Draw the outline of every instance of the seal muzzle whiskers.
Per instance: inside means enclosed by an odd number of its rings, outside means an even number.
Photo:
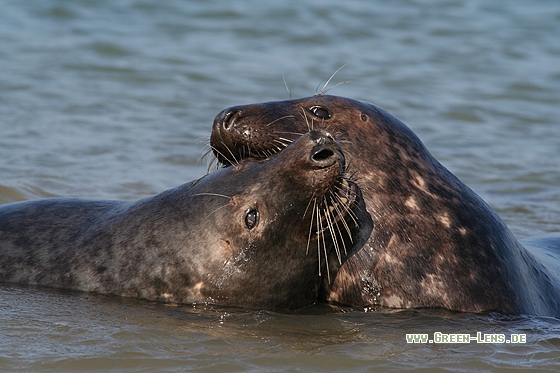
[[[319,199],[314,195],[310,200],[303,216],[307,216],[307,211],[311,210],[311,222],[309,230],[306,254],[308,256],[311,239],[314,233],[317,240],[317,249],[319,272],[320,276],[323,253],[329,284],[331,280],[327,248],[328,244],[325,236],[328,230],[339,265],[342,265],[348,252],[345,242],[348,238],[353,246],[352,232],[346,220],[346,216],[353,220],[358,226],[355,214],[352,210],[352,206],[356,203],[357,196],[355,190],[356,186],[343,177],[340,181],[335,184],[332,189]]]
[[[353,194],[352,188],[349,183],[347,179],[343,179],[342,186],[336,186],[338,192],[337,194],[332,194],[338,203],[334,203],[335,208],[338,209],[340,205],[344,206],[344,210],[339,212],[340,217],[346,214],[351,218],[355,225],[358,225],[358,219],[354,211],[350,207],[348,202],[348,198],[356,198]],[[347,225],[345,220],[341,219],[346,226],[351,240],[353,236],[350,234],[350,230]],[[338,193],[344,193],[344,196],[342,196]]]
[[[275,134],[285,134],[294,135],[296,138],[301,136],[305,134],[305,132],[301,132],[283,131],[275,131]],[[291,142],[292,142],[295,140],[285,139]]]
[[[309,207],[313,201],[313,205],[311,219],[311,223],[309,227],[309,231],[307,244],[306,253],[306,257],[309,253],[309,249],[311,240],[311,238],[313,231],[313,221],[314,213],[316,206],[316,198],[312,197],[309,202],[303,215],[305,217],[309,208]],[[319,266],[319,270],[320,272],[320,268]]]
[[[294,141],[294,140],[282,137],[279,137],[278,139],[284,142],[284,143],[286,147]]]
[[[325,238],[324,231],[322,224],[322,220],[320,212],[320,207],[318,206],[316,211],[318,224],[317,228],[318,228],[317,232],[320,236],[318,238],[318,259],[319,267],[320,269],[321,258],[320,254],[321,250],[321,241],[323,244],[323,249],[325,256],[325,262],[328,281],[330,283],[331,281],[330,276],[330,272],[328,258],[327,246]],[[321,275],[320,271],[318,275]]]
[[[331,215],[331,210],[327,206],[328,206],[326,196],[324,198],[324,205],[326,206],[325,210],[325,216],[327,224],[327,228],[330,232],[333,243],[337,257],[338,260],[340,265],[342,264],[341,255],[341,254],[338,242],[338,238],[334,229],[335,224]]]
[[[231,154],[232,158],[233,159],[228,158],[225,154],[215,147],[216,146],[209,145],[212,151],[216,154],[221,157],[225,160],[229,162],[229,164],[236,164],[236,166],[239,162],[238,161],[233,154],[231,150],[226,144],[222,142],[221,145]],[[218,163],[222,163],[222,165],[226,165],[225,164],[222,160],[221,162],[218,158]]]
[[[342,242],[344,248],[344,252],[347,256],[347,252],[342,233],[339,226],[339,222],[341,222],[345,229],[347,233],[350,240],[350,243],[353,244],[352,234],[350,229],[345,219],[340,219],[340,220],[336,222],[336,227]],[[343,216],[344,213],[349,212],[353,213],[348,207],[343,210],[340,209],[339,203],[343,203],[340,200],[338,204],[333,202],[334,209],[339,216]]]
[[[232,151],[227,145],[223,144],[228,152],[229,152],[232,158],[232,161],[230,161],[231,164],[238,165],[239,163],[239,162],[236,158]],[[224,156],[223,153],[222,156]]]
[[[312,197],[308,206],[313,202],[313,206],[311,210],[311,219],[307,245],[306,255],[310,254],[309,253],[309,249],[311,240],[314,232],[317,237],[317,255],[318,275],[322,276],[321,267],[321,263],[322,251],[325,255],[325,261],[327,273],[328,282],[330,283],[330,273],[328,261],[328,257],[326,241],[324,235],[324,230],[322,226],[322,215],[320,211],[321,207],[317,205],[317,197]],[[323,248],[320,247],[322,242]]]
[[[275,139],[272,141],[280,145],[281,147],[276,146],[276,147],[278,150],[279,151],[283,150],[283,148],[286,148],[292,141],[289,140],[284,138],[278,138],[280,139]]]
[[[214,151],[218,151],[212,147],[209,143],[206,143],[206,148],[202,153],[199,158],[197,162],[200,166],[201,165],[203,160],[207,158],[207,167],[206,174],[210,173],[212,169],[216,170],[220,168],[221,164],[218,158],[214,155]]]

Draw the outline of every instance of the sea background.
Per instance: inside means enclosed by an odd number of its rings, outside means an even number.
[[[55,196],[135,200],[204,176],[212,159],[204,156],[214,115],[228,106],[314,95],[340,66],[330,85],[332,94],[373,102],[409,124],[438,160],[484,198],[521,239],[560,231],[560,1],[550,0],[339,1],[289,0],[280,2],[242,1],[119,0],[105,1],[67,0],[0,0],[0,203]],[[413,310],[380,314],[357,309],[334,310],[322,305],[291,313],[211,307],[172,306],[114,297],[1,284],[0,289],[0,372],[142,371],[149,372],[295,372],[490,371],[560,371],[560,319],[544,317],[460,314]],[[527,335],[526,344],[406,344],[406,333],[438,333],[518,333]]]

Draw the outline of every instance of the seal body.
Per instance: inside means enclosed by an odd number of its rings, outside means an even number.
[[[518,242],[506,225],[484,201],[436,160],[412,131],[402,122],[381,108],[371,104],[346,98],[319,95],[307,98],[230,107],[221,112],[214,121],[211,144],[219,161],[227,166],[233,157],[237,159],[247,158],[262,159],[281,150],[309,128],[323,128],[341,141],[353,178],[361,188],[368,212],[373,222],[373,229],[367,242],[354,248],[355,253],[340,269],[326,300],[333,303],[358,306],[374,305],[394,308],[441,307],[456,311],[475,312],[497,311],[506,314],[560,315],[560,286],[557,275],[548,269]]]
[[[178,303],[210,303],[233,306],[274,309],[295,309],[315,303],[327,277],[326,266],[344,262],[345,256],[334,251],[352,236],[351,221],[346,222],[359,200],[357,186],[344,179],[344,155],[336,142],[321,131],[311,131],[295,142],[279,156],[264,162],[245,161],[227,169],[219,170],[192,182],[136,202],[53,198],[14,203],[0,206],[0,282],[38,285]],[[344,221],[350,229],[332,232]],[[317,226],[327,218],[332,224]]]

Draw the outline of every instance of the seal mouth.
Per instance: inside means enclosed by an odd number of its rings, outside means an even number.
[[[210,150],[212,151],[217,162],[218,167],[226,168],[238,163],[240,160],[249,158],[258,161],[268,159],[273,157],[289,146],[294,140],[285,138],[281,140],[275,140],[275,144],[272,146],[268,146],[264,145],[258,146],[254,144],[245,143],[241,143],[236,146],[230,147],[222,143],[220,147],[210,144]]]

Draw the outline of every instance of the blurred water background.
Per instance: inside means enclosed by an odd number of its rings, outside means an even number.
[[[347,64],[332,83],[347,82],[328,92],[379,104],[409,125],[443,164],[482,196],[520,238],[560,232],[560,3],[553,0],[522,0],[345,1],[289,0],[281,2],[196,0],[48,0],[36,1],[0,0],[0,203],[54,196],[123,199],[139,199],[205,175],[207,158],[200,162],[215,114],[231,105],[290,98],[283,77],[294,97],[310,96],[341,66]],[[538,317],[513,317],[410,311],[379,315],[352,309],[334,311],[322,305],[293,314],[208,307],[178,307],[88,294],[0,285],[0,371],[201,371],[308,372],[341,371],[364,372],[413,370],[446,371],[517,371],[531,368],[549,372],[560,370],[560,319]],[[406,344],[405,333],[527,333],[527,344]]]

